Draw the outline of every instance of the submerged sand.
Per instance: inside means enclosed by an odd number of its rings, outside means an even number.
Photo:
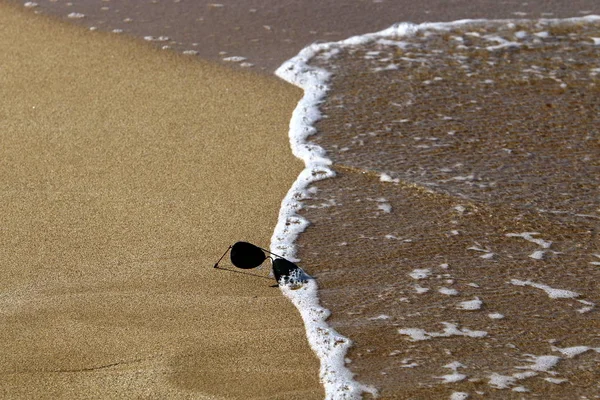
[[[240,73],[157,50],[127,39],[61,24],[2,5],[0,9],[0,86],[3,94],[0,103],[0,250],[2,254],[0,273],[0,396],[4,398],[323,398],[318,379],[318,361],[307,345],[302,322],[297,312],[267,277],[267,268],[252,275],[213,270],[212,265],[231,242],[244,239],[266,247],[277,218],[280,203],[302,166],[291,154],[286,133],[289,117],[301,93],[281,81]]]
[[[180,52],[188,51],[204,59],[216,60],[229,65],[261,71],[270,74],[286,60],[293,57],[304,47],[319,41],[339,41],[355,35],[382,30],[398,22],[430,22],[485,18],[489,19],[524,18],[560,18],[600,13],[600,4],[595,0],[543,1],[502,0],[455,0],[451,2],[436,0],[422,0],[417,2],[410,0],[378,1],[352,0],[280,0],[276,2],[259,0],[225,1],[203,0],[153,0],[144,2],[125,0],[37,0],[31,10],[56,16],[70,22],[110,32],[115,30],[124,34],[146,39],[158,47],[165,47]],[[22,4],[23,0],[2,0]]]
[[[440,31],[425,29],[419,33],[361,45],[349,45],[315,57],[310,64],[333,70],[330,95],[319,105],[324,118],[315,125],[320,132],[310,140],[326,149],[338,177],[316,183],[316,189],[301,214],[313,223],[297,240],[304,266],[319,282],[321,304],[333,312],[329,324],[355,342],[347,355],[348,365],[360,382],[378,387],[382,399],[448,399],[454,393],[467,393],[470,399],[554,399],[595,398],[599,395],[600,330],[600,267],[600,213],[598,191],[600,180],[600,83],[595,38],[600,36],[600,21],[591,19],[574,22],[479,22]]]

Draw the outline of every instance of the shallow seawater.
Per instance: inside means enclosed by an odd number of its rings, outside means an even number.
[[[316,125],[318,133],[309,139],[325,149],[338,176],[315,184],[301,214],[312,223],[297,241],[302,265],[318,281],[321,304],[333,312],[329,324],[355,342],[345,361],[359,382],[378,387],[382,398],[448,398],[466,393],[472,398],[581,398],[598,396],[600,275],[600,57],[600,20],[484,22],[419,27],[413,34],[337,46],[314,57],[310,64],[331,72],[330,90],[320,109],[324,117]]]

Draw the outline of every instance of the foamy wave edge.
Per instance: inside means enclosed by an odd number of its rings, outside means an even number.
[[[319,107],[329,89],[327,83],[331,74],[326,70],[308,65],[309,61],[319,53],[346,46],[362,45],[383,38],[407,36],[422,30],[444,30],[463,25],[483,23],[507,24],[522,21],[537,21],[541,23],[564,23],[595,22],[600,21],[600,16],[596,15],[561,19],[510,19],[502,20],[466,19],[448,22],[414,24],[410,23],[399,23],[378,32],[354,36],[338,42],[316,43],[301,50],[298,55],[282,64],[275,72],[278,77],[304,90],[304,95],[293,112],[290,122],[289,136],[292,153],[305,163],[305,168],[295,181],[282,202],[277,223],[270,245],[271,251],[277,254],[282,254],[292,261],[297,261],[295,241],[310,223],[296,212],[302,208],[301,201],[309,197],[308,189],[311,183],[336,176],[335,172],[330,168],[331,160],[327,158],[325,150],[317,145],[308,141],[309,137],[317,132],[314,125],[321,117]],[[301,288],[296,290],[285,286],[281,288],[285,296],[289,298],[299,311],[304,323],[309,344],[320,360],[320,378],[325,390],[325,399],[361,399],[363,393],[369,393],[376,397],[377,389],[354,380],[352,372],[345,366],[345,356],[352,343],[350,339],[341,335],[325,323],[331,312],[319,305],[317,283],[312,279]]]

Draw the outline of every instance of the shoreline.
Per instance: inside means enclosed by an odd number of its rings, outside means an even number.
[[[276,231],[273,235],[271,241],[272,250],[276,252],[280,251],[282,244],[282,243],[277,241],[275,238],[277,235],[277,229],[276,227]],[[342,169],[336,169],[340,175],[344,175],[346,171]],[[295,222],[300,222],[299,225],[303,225],[303,223],[299,220],[293,221]],[[235,241],[236,240],[240,238],[235,237],[235,238],[234,237],[230,238]],[[324,170],[323,171],[326,175],[331,173]],[[286,246],[293,246],[290,244],[288,245],[287,243],[282,245]],[[254,239],[247,239],[251,241],[257,241]],[[242,394],[240,391],[239,396],[242,396]],[[280,214],[280,218],[279,222],[281,222],[281,216]],[[219,251],[217,248],[216,252],[219,253]],[[290,188],[290,194],[292,189],[293,189],[293,185],[291,190]],[[234,71],[233,73],[236,74],[238,73]],[[312,261],[309,260],[309,262],[314,262],[314,260]],[[195,59],[193,62],[197,62]],[[301,178],[299,177],[298,177],[297,180]],[[288,198],[290,195],[288,193]],[[365,36],[363,35],[358,35],[361,36]],[[322,155],[318,156],[321,157],[322,157]],[[272,249],[277,249],[277,251],[275,250]],[[189,360],[186,361],[189,363]],[[300,397],[298,398],[302,398],[304,397]],[[252,75],[252,74],[253,73],[249,74]],[[288,247],[289,250],[290,247]],[[352,337],[349,338],[352,339]],[[506,20],[501,20],[504,21]],[[254,233],[249,233],[252,234]],[[263,239],[264,240],[263,234]],[[342,358],[343,360],[343,355]]]
[[[437,181],[409,175],[393,161],[412,147],[422,148],[423,154],[432,148],[441,159],[446,139],[458,134],[453,126],[419,128],[421,121],[448,115],[445,124],[469,120],[468,116],[455,117],[447,108],[450,101],[465,104],[463,96],[424,109],[416,121],[405,115],[427,101],[419,99],[400,104],[405,99],[394,75],[413,69],[399,63],[404,58],[424,57],[417,44],[402,43],[403,33],[439,27],[451,38],[471,35],[516,48],[521,46],[487,32],[476,24],[525,29],[515,37],[528,38],[527,26],[539,23],[540,37],[552,37],[544,31],[569,32],[568,25],[597,24],[599,16],[565,19],[478,21],[417,25],[403,24],[385,31],[396,41],[367,46],[383,32],[353,37],[344,42],[319,44],[301,51],[311,58],[318,54],[314,69],[333,65],[335,73],[333,95],[322,103],[319,112],[326,115],[315,127],[314,145],[327,150],[337,178],[317,183],[300,215],[314,223],[299,237],[300,257],[308,263],[307,269],[318,279],[322,304],[333,312],[328,324],[357,344],[350,349],[348,365],[359,381],[379,388],[383,398],[446,397],[454,394],[503,398],[508,390],[549,394],[535,379],[541,370],[523,376],[499,362],[488,377],[471,369],[488,370],[491,364],[468,352],[483,342],[482,354],[506,342],[518,352],[529,354],[532,363],[546,352],[570,352],[554,343],[578,347],[584,342],[592,354],[597,342],[588,334],[594,325],[594,309],[599,297],[592,284],[564,278],[567,270],[575,276],[595,276],[592,266],[562,267],[566,261],[553,258],[548,250],[528,251],[527,242],[554,248],[572,250],[575,242],[582,250],[570,255],[576,260],[597,249],[590,236],[575,231],[594,231],[592,219],[578,229],[564,218],[552,221],[545,216],[505,206],[503,202],[490,204],[441,187],[441,183],[465,181],[464,177]],[[519,286],[529,286],[576,299],[569,303],[551,306],[557,314],[545,314],[544,294],[528,299],[531,309],[523,310],[498,294],[507,290],[510,296],[525,295],[503,287],[505,282]],[[512,328],[525,332],[534,312],[540,321],[536,332],[548,331],[550,347],[512,335]],[[565,373],[583,395],[589,382],[590,363],[581,360],[582,375],[562,369],[542,371],[551,374]],[[576,318],[579,335],[570,335],[552,323],[553,318]],[[420,72],[431,88],[434,81],[451,86],[454,80],[437,70],[431,73]],[[580,43],[590,56],[595,40],[575,35],[579,42],[569,35],[574,44],[564,46],[571,50]],[[486,130],[459,131],[463,140],[483,141]],[[469,164],[466,160],[446,160],[432,169],[448,172],[452,163]],[[576,94],[585,80],[577,75],[559,87],[574,85]],[[524,280],[512,278],[503,269],[520,277],[532,275],[544,278]],[[547,355],[559,365],[571,356]],[[407,147],[396,153],[387,153],[395,142]],[[370,82],[367,76],[383,76],[384,85]],[[458,154],[471,161],[481,150]],[[582,160],[592,159],[586,152],[575,151],[568,159],[579,154]],[[365,88],[388,88],[398,85],[382,94]],[[594,137],[593,124],[587,124],[589,140]],[[425,137],[441,147],[420,144]],[[570,149],[586,148],[573,139]],[[576,124],[571,134],[587,132]],[[519,270],[522,255],[530,262]],[[574,211],[569,216],[595,218]],[[474,338],[461,346],[461,339],[453,336]],[[516,353],[509,362],[523,362]],[[477,310],[490,309],[488,318]],[[429,157],[417,160],[427,167]],[[513,237],[525,238],[519,247]],[[539,239],[551,235],[556,242]],[[407,88],[422,87],[410,81]],[[471,255],[476,251],[483,252],[478,259]],[[482,53],[497,51],[492,45]],[[453,93],[443,85],[441,93]],[[567,310],[579,307],[573,316]],[[366,61],[379,58],[382,64]],[[392,119],[399,126],[387,126]],[[587,208],[594,208],[588,196]],[[425,328],[404,328],[420,324]],[[444,115],[433,114],[437,110],[444,110]],[[325,82],[316,91],[325,91]],[[489,65],[497,65],[490,55]],[[510,145],[520,150],[518,141]],[[591,82],[590,92],[598,90]],[[515,369],[530,369],[526,364]],[[424,33],[416,41],[429,37]],[[585,181],[580,186],[585,195]],[[438,93],[432,99],[444,98]],[[454,367],[454,373],[443,369]],[[412,160],[408,165],[420,165]]]

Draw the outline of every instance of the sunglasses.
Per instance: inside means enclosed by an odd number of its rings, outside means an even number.
[[[215,264],[213,268],[219,268],[219,264],[228,252],[230,252],[231,263],[238,268],[243,269],[251,269],[256,268],[262,264],[266,259],[271,259],[273,274],[279,285],[291,285],[294,289],[306,282],[311,277],[295,264],[278,255],[247,242],[237,242],[228,248]],[[268,256],[264,253],[271,254]]]

